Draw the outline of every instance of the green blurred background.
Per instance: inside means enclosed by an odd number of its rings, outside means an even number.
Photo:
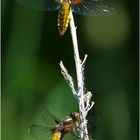
[[[58,63],[62,60],[72,76],[75,77],[75,71],[71,38],[69,28],[63,37],[60,37],[57,30],[57,11],[51,12],[43,12],[21,4],[16,2],[15,0],[2,0],[2,140],[31,140],[35,139],[26,132],[31,124],[41,124],[45,125],[41,118],[40,110],[42,106],[46,106],[52,113],[61,118],[65,117],[67,115],[72,111],[78,110],[77,104],[67,84],[61,75]],[[113,0],[109,2],[116,9],[116,13],[114,16],[102,17],[85,17],[74,15],[77,28],[78,39],[81,58],[83,58],[84,54],[88,54],[88,57],[85,69],[85,81],[87,90],[92,91],[95,104],[88,117],[89,119],[89,127],[92,137],[97,140],[138,140],[138,1],[122,0]],[[71,138],[65,138],[70,140]]]

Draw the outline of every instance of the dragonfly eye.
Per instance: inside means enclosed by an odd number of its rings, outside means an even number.
[[[72,0],[71,2],[74,4],[81,2],[81,0]]]
[[[75,112],[71,113],[72,118],[75,120],[79,120],[80,118],[80,116],[78,112]]]
[[[75,117],[78,121],[80,118],[80,117],[79,113],[76,112],[75,115]]]

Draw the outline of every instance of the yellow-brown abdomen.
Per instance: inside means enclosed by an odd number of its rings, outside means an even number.
[[[50,140],[61,140],[61,132],[59,131],[57,131],[52,134],[52,139]]]
[[[58,12],[58,20],[57,27],[58,25],[59,34],[62,35],[64,34],[68,26],[70,18],[70,6],[69,2],[62,2],[60,10]]]

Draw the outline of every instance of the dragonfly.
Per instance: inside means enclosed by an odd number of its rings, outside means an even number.
[[[30,6],[40,10],[49,11],[53,11],[58,10],[58,14],[57,25],[59,33],[62,37],[66,31],[67,30],[70,19],[70,8],[73,13],[84,16],[105,16],[114,14],[115,12],[114,8],[108,4],[100,0],[16,0],[22,3]]]
[[[75,136],[79,137],[79,130],[80,120],[80,116],[78,112],[73,112],[71,113],[66,117],[62,120],[59,119],[49,112],[49,110],[45,107],[43,107],[41,113],[46,124],[46,126],[36,125],[32,125],[29,129],[29,133],[33,136],[38,140],[47,140],[45,139],[52,140],[62,140],[65,135],[67,134],[71,134]]]

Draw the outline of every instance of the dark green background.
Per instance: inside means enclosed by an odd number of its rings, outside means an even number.
[[[61,118],[78,109],[77,105],[67,84],[61,75],[58,63],[62,60],[72,76],[75,77],[75,71],[71,38],[69,28],[63,37],[60,37],[57,30],[57,11],[51,12],[42,12],[21,4],[13,0],[2,0],[2,140],[33,140],[34,138],[27,133],[28,127],[33,124],[43,124],[45,125],[40,116],[40,108],[45,105],[51,112]],[[111,5],[116,8],[116,13],[114,16],[102,17],[85,17],[74,15],[77,28],[78,39],[81,58],[83,58],[84,54],[88,54],[88,57],[85,69],[85,81],[87,90],[93,91],[93,101],[95,101],[95,105],[89,114],[89,123],[91,135],[97,140],[138,140],[138,1],[122,0],[111,1]]]

